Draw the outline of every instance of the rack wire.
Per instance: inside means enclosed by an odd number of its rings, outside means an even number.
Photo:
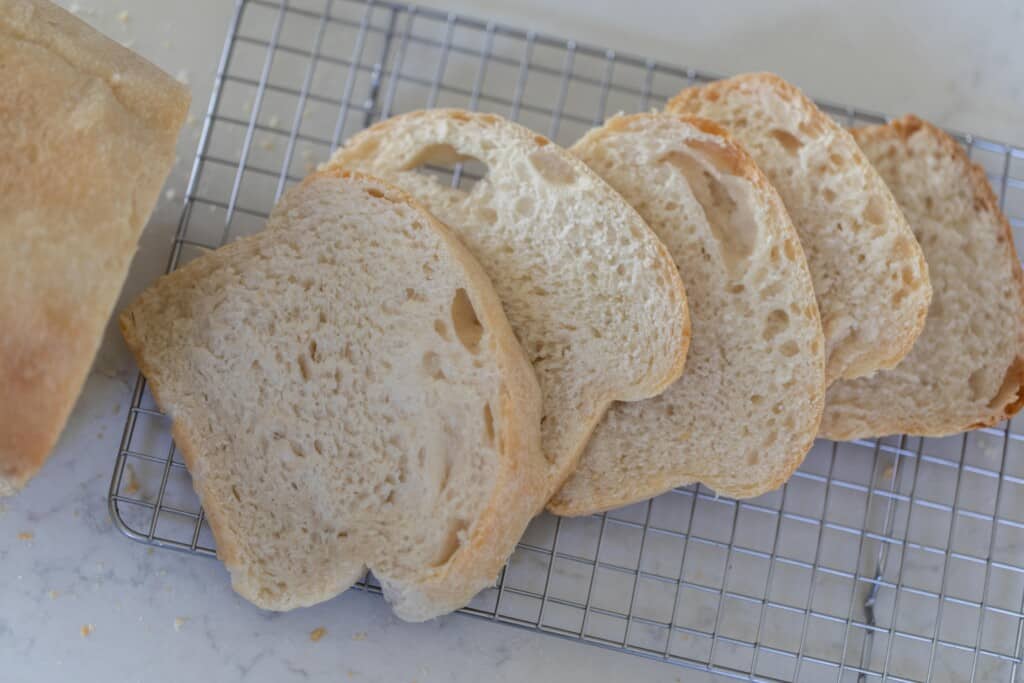
[[[900,437],[846,443],[818,442],[792,480],[779,491],[748,501],[723,500],[701,486],[683,487],[648,502],[592,517],[561,520],[544,514],[533,522],[495,587],[478,596],[465,613],[744,680],[797,681],[1017,681],[1021,669],[1024,603],[1024,421],[1018,420],[944,439]],[[714,79],[714,75],[469,17],[381,0],[237,0],[204,122],[168,270],[211,248],[260,229],[276,198],[353,132],[395,113],[426,107],[453,106],[498,112],[567,145],[615,111],[642,111],[662,104],[682,87]],[[164,417],[139,376],[110,484],[110,511],[117,528],[138,542],[213,556],[214,542]],[[984,166],[1016,233],[1024,227],[1024,149],[959,133],[972,158]],[[883,122],[881,115],[821,101],[821,107],[845,125]],[[361,587],[380,590],[370,576]]]

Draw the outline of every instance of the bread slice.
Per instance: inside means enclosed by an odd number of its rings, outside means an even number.
[[[271,216],[270,229],[217,250],[162,278],[120,315],[123,334],[150,383],[160,406],[172,416],[175,439],[184,456],[236,591],[262,608],[284,610],[325,600],[353,585],[369,566],[399,617],[418,622],[460,607],[493,581],[532,517],[542,508],[547,465],[540,448],[540,389],[483,270],[451,232],[400,191],[374,179],[335,172],[314,174],[286,194]]]
[[[895,368],[866,379],[840,382],[829,389],[821,435],[838,440],[870,437],[902,433],[926,436],[941,436],[996,423],[1020,411],[1024,398],[1024,282],[1009,223],[1001,211],[983,170],[970,162],[960,145],[936,127],[910,115],[889,124],[854,130],[854,137],[895,194],[924,251],[935,291],[923,333],[908,356]]]
[[[175,140],[189,108],[189,91],[168,75],[52,3],[41,0],[0,0],[0,210],[0,496],[15,493],[39,470],[56,443],[86,379],[144,227],[174,160]]]
[[[794,228],[776,192],[743,149],[713,122],[678,115],[650,113],[615,117],[583,137],[570,151],[589,165],[635,207],[670,250],[685,282],[694,331],[683,376],[661,395],[641,402],[615,404],[596,428],[577,469],[547,507],[556,514],[581,515],[613,508],[652,497],[674,487],[700,481],[726,496],[751,497],[781,486],[801,463],[817,432],[825,394],[824,340],[810,275]]]
[[[699,87],[684,90],[669,102],[668,110],[711,118],[725,127],[743,144],[781,196],[799,234],[814,282],[826,340],[827,383],[871,374],[879,369],[893,367],[907,354],[922,328],[932,292],[922,252],[889,190],[848,133],[794,87],[773,74],[747,74]]]
[[[542,136],[494,115],[444,109],[411,113],[386,120],[354,136],[329,162],[333,165],[358,169],[392,181],[412,194],[458,234],[490,275],[515,332],[534,364],[544,396],[542,443],[552,467],[547,494],[552,495],[574,468],[592,430],[613,400],[633,401],[657,395],[681,374],[689,338],[689,320],[683,286],[669,253],[632,207],[584,164]],[[474,160],[484,163],[489,172],[467,192],[449,187],[434,176],[415,170],[425,164]]]

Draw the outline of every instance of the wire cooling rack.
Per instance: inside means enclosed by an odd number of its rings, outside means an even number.
[[[478,595],[466,613],[746,680],[819,681],[1019,681],[1024,625],[1024,428],[1023,420],[940,440],[902,437],[846,443],[818,442],[792,480],[781,490],[748,502],[721,499],[701,486],[681,488],[648,502],[593,517],[560,520],[544,514],[533,523],[495,588]],[[494,111],[568,144],[614,111],[642,111],[659,105],[684,86],[713,79],[708,74],[483,21],[414,6],[354,0],[238,0],[222,55],[169,264],[170,269],[231,239],[259,230],[277,197],[351,134],[383,117],[421,107],[451,106]],[[110,510],[117,528],[136,541],[211,556],[214,543],[168,426],[139,377],[111,481]],[[1016,232],[1024,226],[1024,150],[960,134],[973,159],[985,167]],[[821,102],[844,125],[885,121],[880,115]],[[378,589],[370,576],[362,587]]]

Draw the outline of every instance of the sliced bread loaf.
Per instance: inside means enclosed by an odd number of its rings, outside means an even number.
[[[56,443],[88,375],[136,249],[139,238],[175,158],[175,143],[189,107],[189,91],[166,73],[47,0],[0,0],[0,255],[0,496],[15,493],[39,470]]]
[[[658,394],[681,374],[689,337],[689,321],[682,282],[669,253],[632,207],[583,163],[543,137],[495,115],[444,109],[411,113],[386,120],[356,135],[332,157],[330,165],[359,169],[391,181],[412,194],[458,234],[490,275],[514,330],[534,364],[544,396],[541,441],[552,468],[547,495],[553,494],[573,469],[589,435],[613,400],[635,401]],[[467,192],[444,185],[435,176],[416,170],[424,164],[481,161],[489,171]]]
[[[668,104],[668,110],[710,118],[724,126],[743,144],[781,196],[797,230],[810,267],[825,332],[828,382],[869,375],[879,369],[892,367],[906,355],[922,329],[931,294],[926,265],[919,245],[888,189],[849,134],[792,85],[771,74],[748,74],[682,91]]]
[[[692,318],[693,335],[683,376],[661,395],[641,402],[614,404],[593,434],[576,471],[548,505],[557,514],[578,515],[614,508],[654,496],[677,486],[701,481],[720,493],[735,497],[751,497],[780,486],[801,463],[817,432],[825,391],[824,340],[808,267],[792,224],[776,192],[743,149],[713,122],[667,113],[612,117],[604,126],[587,134],[571,150],[636,208],[669,249],[684,279]]]
[[[399,618],[420,621],[465,605],[477,591],[492,583],[530,520],[544,504],[543,485],[548,469],[539,445],[540,391],[532,370],[482,269],[451,233],[399,190],[373,179],[331,171],[313,175],[287,193],[273,213],[268,230],[219,249],[160,279],[120,315],[121,328],[161,407],[173,418],[173,429],[237,592],[263,608],[282,610],[323,601],[350,587],[370,567]]]
[[[1010,227],[997,202],[983,170],[970,162],[960,145],[936,127],[911,115],[887,124],[854,130],[856,140],[891,188],[923,248],[934,289],[934,293],[924,330],[910,354],[895,368],[864,379],[839,382],[830,388],[820,434],[838,440],[902,433],[937,437],[995,423],[1018,412],[1024,399],[1024,282]]]

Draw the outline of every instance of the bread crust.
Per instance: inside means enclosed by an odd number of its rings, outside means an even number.
[[[0,242],[7,246],[0,250],[0,419],[0,496],[15,493],[38,471],[56,443],[86,378],[142,231],[173,161],[175,142],[189,105],[189,92],[170,76],[53,4],[39,0],[0,0],[0,61],[4,62],[0,91],[0,130],[7,148],[0,164]]]
[[[494,352],[503,380],[500,406],[501,458],[492,492],[471,533],[445,564],[425,571],[423,580],[412,585],[394,584],[399,590],[393,597],[396,615],[410,621],[422,621],[464,606],[481,589],[494,582],[530,520],[543,507],[547,463],[540,449],[540,389],[529,361],[516,340],[492,285],[475,259],[449,229],[403,191],[375,178],[337,168],[314,173],[302,182],[307,185],[326,178],[338,178],[371,192],[375,198],[411,205],[428,227],[436,233],[461,269],[474,310],[494,341]],[[157,404],[175,418],[172,429],[176,445],[182,453],[216,540],[218,556],[231,572],[233,586],[244,598],[265,609],[286,610],[327,600],[350,586],[362,575],[362,569],[306,589],[299,599],[281,600],[272,598],[243,573],[243,552],[230,530],[231,504],[208,491],[202,476],[204,451],[186,421],[177,417],[175,397],[167,395],[161,369],[149,363],[145,342],[137,333],[133,315],[146,293],[119,316],[122,334],[148,380]],[[158,281],[153,290],[175,286],[176,281],[189,279],[198,267],[190,264]],[[228,245],[213,253],[220,261],[247,247],[250,237]],[[386,582],[389,578],[383,572],[377,577]],[[377,571],[369,557],[370,569]]]

